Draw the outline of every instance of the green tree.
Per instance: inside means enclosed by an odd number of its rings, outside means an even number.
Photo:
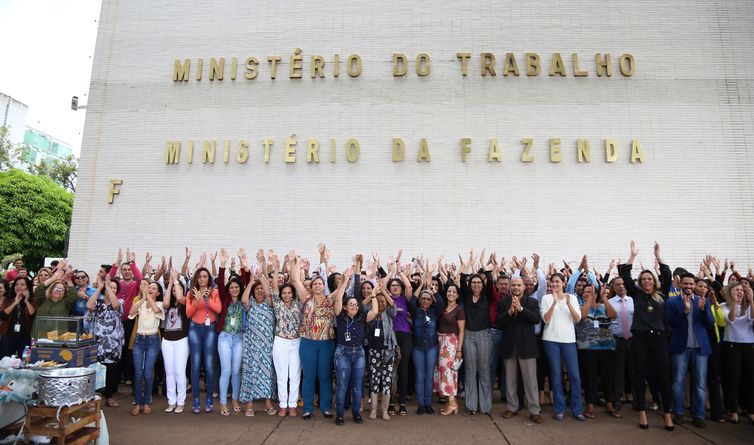
[[[14,147],[9,139],[9,128],[6,126],[0,126],[0,171],[8,170],[14,167],[18,160],[20,153],[19,147]]]
[[[45,257],[63,257],[63,251],[71,219],[73,204],[73,194],[60,187],[49,178],[42,176],[35,176],[16,169],[0,172],[0,237],[0,257],[17,252],[23,254],[25,262],[31,270],[40,265]]]
[[[77,177],[77,173],[78,165],[76,160],[73,155],[70,155],[63,160],[42,160],[37,164],[27,163],[28,169],[31,173],[40,176],[45,176],[53,180],[53,181],[67,190],[75,193],[75,185]]]

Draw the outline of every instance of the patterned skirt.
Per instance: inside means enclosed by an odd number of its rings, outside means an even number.
[[[456,396],[458,388],[458,371],[453,369],[458,343],[458,337],[454,334],[446,334],[438,333],[439,347],[439,352],[438,365],[435,369],[433,385],[434,391],[441,396],[445,397],[450,396]]]
[[[390,396],[393,377],[394,352],[386,349],[368,349],[368,361],[370,381],[369,385],[370,393],[376,394],[381,393]]]

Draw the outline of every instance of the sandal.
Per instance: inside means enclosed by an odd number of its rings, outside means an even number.
[[[205,412],[210,413],[213,411],[213,404],[211,399],[208,399],[205,404]]]
[[[245,411],[245,416],[248,417],[253,417],[255,416],[255,412],[253,409],[247,408]]]
[[[114,408],[119,406],[119,402],[113,398],[110,398],[106,400],[106,404],[108,407],[112,407]]]
[[[292,407],[288,409],[288,416],[292,417],[296,417],[297,416],[296,409]]]
[[[237,401],[232,401],[233,409],[234,412],[239,413],[243,410]]]
[[[280,408],[277,413],[279,417],[285,417],[287,414],[287,409],[285,408]]]
[[[230,414],[230,412],[227,406],[227,404],[221,404],[220,413],[223,416],[229,416]]]
[[[267,408],[265,408],[265,412],[269,415],[274,415],[278,412],[277,411],[275,408],[271,407]]]
[[[200,414],[201,410],[200,405],[200,401],[197,397],[193,402],[192,411],[195,414]]]
[[[590,419],[594,419],[595,417],[595,416],[594,412],[590,411],[584,412],[583,416]]]
[[[614,418],[622,418],[622,414],[619,409],[618,411],[617,409],[615,410],[606,410],[606,413],[613,417]]]

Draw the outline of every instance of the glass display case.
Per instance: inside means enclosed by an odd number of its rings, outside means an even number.
[[[84,317],[62,316],[37,316],[35,322],[35,328],[32,337],[36,339],[36,346],[52,346],[76,348],[92,344],[95,342],[92,334],[87,333],[84,324]]]

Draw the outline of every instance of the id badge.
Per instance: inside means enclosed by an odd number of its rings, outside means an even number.
[[[379,337],[380,335],[380,328],[375,328],[374,331],[374,337]]]
[[[210,326],[210,319],[208,318],[206,318],[204,324],[206,326]]]
[[[594,320],[593,322],[593,326],[595,329],[599,329],[600,325],[599,327],[599,322],[598,320]]]
[[[347,342],[351,342],[351,337],[350,332],[347,331],[345,334],[345,341]]]
[[[21,331],[21,327],[20,323],[16,323],[14,326],[14,333],[20,333]]]
[[[425,315],[425,319],[426,323],[428,323],[432,320],[431,319],[429,316]]]

